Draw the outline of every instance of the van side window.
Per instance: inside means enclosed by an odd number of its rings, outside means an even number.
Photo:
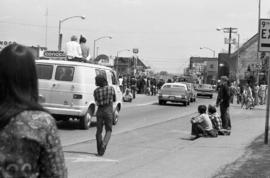
[[[115,73],[112,71],[110,71],[112,80],[112,84],[115,85],[117,85],[118,84]]]
[[[96,71],[96,77],[98,75],[102,75],[107,79],[106,71],[104,70],[98,69],[94,70]]]
[[[47,65],[37,64],[37,67],[36,65],[38,79],[43,79],[50,80],[52,77],[53,70],[53,66],[51,65]]]
[[[74,72],[74,67],[62,66],[58,66],[56,69],[55,80],[64,81],[71,81],[73,80]]]

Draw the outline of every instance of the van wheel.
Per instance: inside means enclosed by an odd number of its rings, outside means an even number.
[[[80,125],[81,129],[88,130],[90,127],[93,115],[92,117],[91,113],[89,108],[88,110],[85,115],[86,116],[81,117],[80,121]]]
[[[119,108],[117,107],[113,114],[113,125],[116,125],[118,121],[119,115]]]

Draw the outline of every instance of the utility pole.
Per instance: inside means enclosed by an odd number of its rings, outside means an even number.
[[[228,58],[230,58],[231,50],[231,37],[232,29],[230,26],[229,31],[229,40],[228,53]]]
[[[225,27],[227,28],[218,28],[215,30],[219,31],[223,31],[225,33],[229,33],[229,38],[227,42],[225,39],[225,44],[229,43],[228,44],[228,60],[230,59],[231,51],[232,37],[232,33],[237,33],[237,28],[229,27]]]

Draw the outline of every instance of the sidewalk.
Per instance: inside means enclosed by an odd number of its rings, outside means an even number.
[[[227,165],[212,178],[242,178],[246,177],[255,178],[269,178],[270,176],[270,171],[269,167],[270,163],[270,141],[268,138],[268,144],[264,144],[264,137],[265,139],[264,133],[259,136],[252,142],[246,147],[246,150],[242,156],[232,163]],[[266,106],[264,105],[259,105],[261,106],[256,106],[254,110],[258,109],[265,110],[266,110]],[[234,107],[238,107],[235,105],[231,106]],[[265,120],[265,116],[263,119]]]

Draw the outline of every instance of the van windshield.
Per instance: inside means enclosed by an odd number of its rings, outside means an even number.
[[[53,70],[53,66],[51,65],[37,64],[36,70],[37,68],[37,73],[38,79],[43,79],[50,80],[52,77]]]
[[[56,69],[55,80],[64,81],[71,81],[73,80],[74,72],[74,67],[62,66],[58,66]]]

